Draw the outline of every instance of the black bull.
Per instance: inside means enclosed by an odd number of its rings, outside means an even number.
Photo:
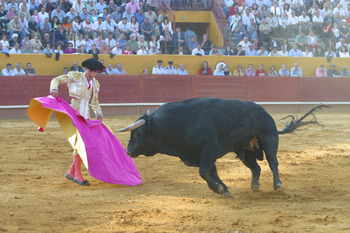
[[[321,124],[314,119],[307,122],[300,122],[317,108],[325,107],[324,105],[318,106],[311,110],[301,118],[296,120],[292,115],[292,120],[283,131],[278,131],[272,117],[260,106],[252,102],[236,100],[225,100],[214,98],[200,98],[198,99],[189,99],[184,101],[168,103],[163,105],[152,113],[143,115],[133,124],[118,132],[132,131],[127,149],[128,153],[131,157],[136,157],[142,154],[150,156],[160,153],[179,157],[186,165],[199,167],[200,176],[206,181],[210,189],[225,196],[230,195],[227,187],[219,178],[215,164],[216,160],[229,152],[235,152],[237,156],[252,172],[251,190],[259,188],[260,167],[256,160],[262,160],[264,153],[273,174],[273,189],[281,188],[282,183],[279,177],[277,154],[279,138],[279,134],[292,132],[301,125],[310,124]]]

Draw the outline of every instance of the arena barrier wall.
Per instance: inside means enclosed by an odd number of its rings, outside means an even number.
[[[103,76],[97,78],[102,86],[99,98],[105,115],[130,114],[140,114],[156,107],[163,103],[182,100],[190,98],[209,97],[215,97],[229,99],[237,99],[257,102],[274,111],[288,111],[297,112],[317,103],[337,103],[337,109],[344,110],[349,109],[350,97],[350,78],[289,77],[270,78],[266,77],[221,77],[192,75],[188,76],[153,75]],[[50,80],[55,76],[27,76],[17,77],[0,77],[0,118],[25,117],[27,107],[31,99],[35,97],[47,96],[49,92]],[[67,85],[61,85],[58,93],[67,101],[69,101]]]
[[[163,60],[163,66],[167,66],[169,61],[174,61],[174,66],[179,67],[179,64],[183,64],[190,75],[198,75],[200,68],[204,61],[208,61],[213,73],[215,66],[218,62],[224,62],[229,66],[232,73],[236,68],[239,63],[243,68],[247,68],[249,64],[253,64],[256,70],[259,64],[263,64],[267,73],[270,66],[274,65],[278,71],[284,63],[286,64],[289,70],[293,67],[294,63],[299,63],[305,77],[311,76],[315,76],[316,70],[321,64],[325,65],[326,69],[330,69],[330,64],[334,63],[336,65],[339,73],[343,66],[350,64],[350,58],[334,58],[328,62],[327,57],[317,57],[313,58],[307,57],[265,57],[255,56],[251,57],[223,56],[216,56],[164,55],[117,55],[112,57],[108,54],[100,54],[99,59],[104,59],[106,67],[110,62],[115,68],[118,62],[122,64],[128,75],[141,75],[143,69],[147,69],[149,74],[152,74],[152,69],[157,63],[159,59]],[[9,62],[14,69],[17,62],[22,64],[23,70],[27,63],[31,62],[36,71],[38,76],[53,75],[59,75],[63,73],[63,68],[67,66],[69,70],[75,60],[80,64],[85,60],[92,57],[92,55],[82,55],[66,54],[60,55],[57,61],[55,54],[50,58],[43,54],[10,54],[9,57],[4,54],[0,54],[0,66],[2,70]]]

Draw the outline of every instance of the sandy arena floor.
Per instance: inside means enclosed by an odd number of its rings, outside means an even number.
[[[281,179],[284,187],[277,191],[272,190],[272,175],[266,161],[260,162],[262,170],[260,191],[250,192],[250,171],[231,153],[217,161],[219,175],[229,188],[232,196],[225,198],[212,192],[198,174],[198,168],[187,167],[177,158],[164,155],[159,155],[149,158],[142,156],[134,159],[143,179],[143,184],[136,187],[128,187],[104,183],[91,177],[83,167],[83,174],[91,182],[91,187],[82,187],[64,178],[72,160],[71,149],[55,118],[50,121],[45,132],[41,133],[36,130],[37,126],[29,120],[0,120],[0,232],[279,232],[350,232],[350,190],[349,186],[350,162],[350,117],[348,113],[331,113],[326,109],[315,114],[326,126],[323,130],[315,125],[294,135],[280,135],[279,159]],[[137,116],[105,117],[105,122],[115,131],[137,120]],[[118,133],[117,136],[126,148],[128,142],[129,133]],[[272,114],[276,120],[287,114]],[[283,124],[278,124],[279,129],[283,128]]]

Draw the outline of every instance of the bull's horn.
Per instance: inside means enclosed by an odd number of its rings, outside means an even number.
[[[119,132],[125,132],[133,130],[138,128],[145,124],[145,120],[143,119],[137,121],[136,122],[129,126],[122,129],[116,130]]]

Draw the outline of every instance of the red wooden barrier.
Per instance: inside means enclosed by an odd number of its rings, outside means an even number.
[[[216,97],[223,98],[247,100],[259,102],[350,102],[350,78],[323,78],[307,77],[297,78],[239,77],[193,76],[146,75],[148,76],[125,76],[121,77],[101,76],[97,78],[101,84],[100,103],[158,103],[183,100],[184,99],[196,97]],[[48,95],[50,82],[53,76],[46,76],[30,77],[0,77],[0,105],[28,105],[31,98]],[[68,91],[66,85],[61,85],[58,93],[65,99],[69,101]]]

